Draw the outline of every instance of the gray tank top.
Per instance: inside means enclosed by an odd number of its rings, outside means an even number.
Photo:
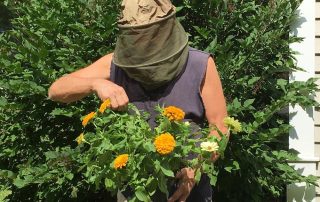
[[[150,113],[150,117],[148,121],[151,127],[156,126],[155,120],[157,113],[154,109],[156,105],[165,106],[175,106],[181,108],[185,113],[185,119],[196,123],[201,124],[204,120],[205,112],[200,93],[201,84],[205,75],[209,54],[189,47],[189,53],[187,62],[183,70],[178,77],[166,85],[158,89],[151,91],[147,91],[139,85],[139,83],[127,76],[125,72],[120,68],[111,63],[110,80],[116,84],[123,87],[128,96],[130,102],[134,104],[138,109]]]
[[[198,125],[200,125],[204,122],[205,112],[204,106],[201,97],[200,92],[201,84],[205,75],[208,60],[210,54],[191,48],[189,48],[188,60],[183,70],[177,78],[159,89],[151,91],[147,91],[140,86],[138,82],[128,77],[124,71],[111,63],[110,80],[118,85],[123,87],[129,97],[129,101],[135,105],[139,109],[151,113],[148,122],[153,129],[156,125],[155,119],[157,114],[154,109],[156,105],[165,106],[175,106],[184,110],[185,114],[185,120],[196,123],[191,125],[192,131],[199,131]],[[193,189],[187,200],[194,202],[198,201],[212,201],[212,188],[210,184],[210,180],[207,175],[202,175],[199,183]],[[196,157],[194,154],[189,154],[187,158],[192,159]],[[154,200],[157,201],[167,201],[166,197],[162,198]],[[171,187],[173,193],[176,189],[176,187]],[[202,135],[193,136],[193,138],[198,138]]]

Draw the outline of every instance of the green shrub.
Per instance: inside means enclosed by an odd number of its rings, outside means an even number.
[[[94,186],[89,185],[83,175],[67,167],[72,161],[72,150],[76,145],[75,139],[81,131],[80,116],[97,108],[97,98],[92,96],[71,105],[58,104],[47,99],[47,89],[55,79],[78,68],[83,67],[114,49],[117,31],[115,24],[119,8],[119,0],[30,0],[28,1],[9,1],[4,4],[12,13],[11,29],[0,35],[0,95],[0,182],[5,185],[0,190],[11,190],[13,194],[5,195],[13,201],[38,201],[42,199],[49,201],[64,201],[69,200],[80,201],[99,200],[111,197],[103,190],[96,190]],[[190,46],[214,53],[228,102],[229,115],[236,117],[244,123],[244,132],[231,137],[225,159],[216,162],[220,169],[215,194],[216,201],[263,201],[267,198],[280,196],[285,189],[285,184],[302,181],[314,182],[313,177],[302,177],[286,162],[297,158],[294,151],[288,151],[288,132],[290,128],[287,115],[278,112],[290,104],[299,104],[305,107],[317,105],[309,96],[315,93],[316,87],[312,79],[307,82],[298,82],[288,83],[288,74],[297,69],[289,43],[302,40],[288,35],[290,26],[296,17],[294,13],[300,3],[293,0],[265,1],[251,0],[243,1],[237,0],[223,1],[219,0],[183,1],[176,0],[175,4],[179,10],[178,15],[183,25],[190,35]]]

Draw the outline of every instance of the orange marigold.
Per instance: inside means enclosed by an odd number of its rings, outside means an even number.
[[[111,103],[111,101],[109,97],[108,99],[107,99],[100,105],[99,112],[102,113],[109,107],[110,107]]]
[[[176,143],[174,137],[169,133],[165,133],[156,137],[155,141],[154,142],[155,147],[158,153],[160,153],[162,155],[166,155],[172,152],[174,149],[176,145]]]
[[[114,161],[114,168],[117,169],[124,167],[125,167],[128,161],[129,155],[127,154],[121,154],[123,155],[119,155]]]
[[[167,117],[170,121],[179,121],[184,119],[185,113],[183,110],[174,106],[171,106],[164,108],[163,115]]]
[[[84,117],[84,119],[82,121],[82,125],[85,126],[86,126],[91,119],[93,119],[96,114],[95,112],[92,112],[90,113]]]

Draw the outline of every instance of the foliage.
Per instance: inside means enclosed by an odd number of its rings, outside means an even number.
[[[73,149],[67,147],[61,148],[68,152],[46,152],[47,162],[41,166],[21,169],[18,176],[14,181],[15,186],[24,187],[31,184],[53,183],[57,181],[56,177],[58,173],[69,180],[73,179],[75,172],[79,175],[86,181],[96,187],[97,190],[102,189],[106,189],[115,195],[120,190],[124,191],[129,189],[133,191],[133,195],[130,201],[149,201],[153,198],[158,190],[169,196],[169,189],[168,185],[173,184],[175,180],[175,173],[182,167],[189,167],[194,168],[196,175],[196,182],[199,182],[202,173],[206,173],[210,179],[211,184],[215,185],[217,178],[217,171],[212,163],[211,156],[212,152],[218,152],[222,157],[227,143],[227,136],[218,131],[221,135],[223,139],[219,140],[214,136],[208,138],[209,128],[203,129],[193,127],[197,125],[179,120],[171,120],[163,113],[163,109],[158,106],[157,110],[160,114],[158,120],[158,125],[153,131],[146,120],[146,114],[138,111],[137,108],[130,104],[129,109],[130,114],[126,112],[114,112],[109,109],[97,112],[92,117],[92,112],[83,119],[88,121],[82,123],[86,127],[85,131],[78,136],[77,141],[79,146]],[[55,167],[60,164],[64,168],[62,171]],[[74,186],[73,195],[76,195],[78,188]],[[92,125],[93,129],[89,130],[87,125]],[[173,144],[167,144],[171,140]],[[204,144],[208,144],[207,148]],[[162,151],[166,148],[166,152]],[[64,155],[63,159],[60,158]]]
[[[9,190],[7,186],[1,185],[0,186],[0,200],[1,202],[5,202],[9,201],[7,198],[8,196],[12,194],[12,191],[10,189]]]
[[[5,1],[4,6],[12,12],[11,29],[0,35],[0,147],[0,179],[1,185],[0,194],[7,193],[5,197],[15,201],[61,201],[66,200],[83,201],[105,199],[110,197],[108,193],[87,181],[75,170],[76,164],[69,164],[76,160],[72,152],[77,144],[74,140],[83,129],[79,121],[81,113],[93,111],[97,103],[95,97],[89,97],[80,102],[67,106],[47,100],[47,89],[55,79],[78,68],[85,66],[114,49],[117,31],[115,24],[119,7],[119,0],[104,1],[100,0],[31,0],[27,1]],[[297,159],[296,153],[288,149],[287,141],[289,129],[287,113],[280,113],[290,104],[298,104],[305,107],[318,105],[311,97],[317,89],[313,79],[306,82],[287,82],[289,73],[299,70],[294,61],[294,54],[289,47],[290,43],[303,40],[289,35],[291,23],[296,19],[295,11],[300,1],[290,0],[248,1],[232,0],[223,1],[217,0],[175,0],[174,3],[178,8],[179,19],[190,35],[190,45],[213,53],[223,84],[228,103],[229,115],[238,118],[243,124],[243,132],[231,137],[224,159],[217,161],[216,166],[220,168],[215,193],[215,201],[263,201],[267,198],[280,196],[288,183],[303,181],[313,183],[314,178],[301,176],[288,164],[288,160]],[[25,187],[34,177],[40,175],[42,180]]]

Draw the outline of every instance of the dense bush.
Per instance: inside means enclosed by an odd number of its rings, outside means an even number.
[[[0,197],[8,197],[13,201],[37,201],[44,198],[48,201],[89,201],[110,197],[104,190],[96,190],[94,186],[90,185],[81,173],[70,170],[68,166],[72,160],[72,151],[76,144],[74,140],[81,131],[81,126],[79,120],[82,115],[97,107],[97,98],[92,96],[71,105],[58,104],[47,99],[47,89],[55,79],[78,68],[83,67],[105,54],[113,50],[117,34],[116,23],[119,7],[119,0],[31,0],[27,1],[7,1],[3,5],[12,12],[11,29],[0,35],[0,126]],[[216,201],[263,201],[267,198],[280,196],[288,183],[303,181],[313,182],[313,178],[300,176],[286,161],[296,159],[295,151],[288,151],[287,144],[289,127],[287,114],[278,112],[289,105],[298,103],[303,106],[312,106],[317,104],[309,97],[317,89],[313,81],[288,83],[287,78],[289,73],[298,69],[294,62],[293,53],[289,48],[290,43],[302,40],[288,35],[289,27],[296,17],[294,13],[300,3],[294,0],[261,1],[255,0],[242,1],[238,0],[222,1],[218,0],[186,1],[177,1],[175,3],[179,10],[178,15],[183,25],[190,35],[190,45],[213,53],[221,76],[228,103],[229,113],[244,122],[244,132],[231,137],[225,160],[217,161],[220,171],[215,193]]]

